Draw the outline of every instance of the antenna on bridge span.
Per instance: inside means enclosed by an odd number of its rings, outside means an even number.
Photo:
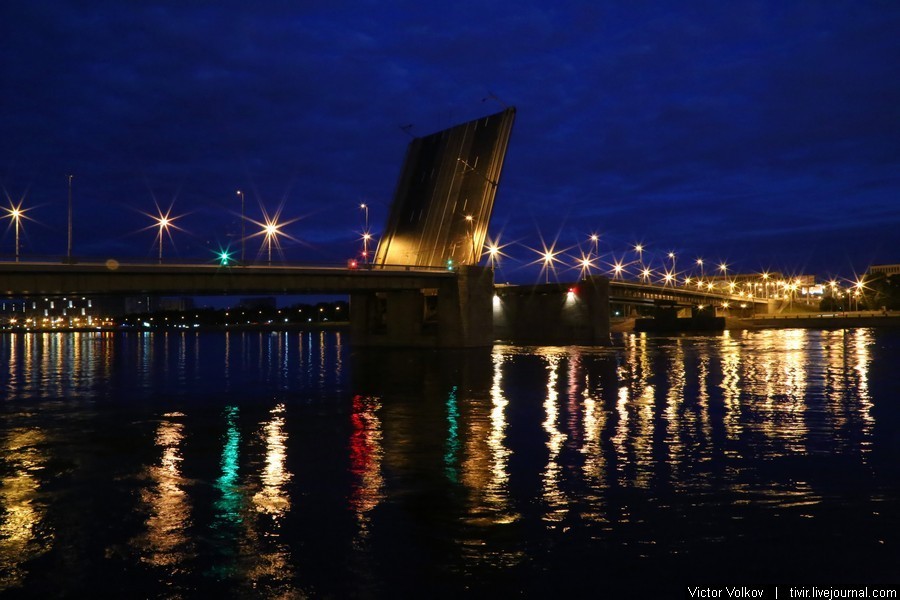
[[[488,90],[488,95],[481,100],[482,103],[489,100],[493,100],[500,104],[505,110],[509,107],[501,99],[492,92]]]

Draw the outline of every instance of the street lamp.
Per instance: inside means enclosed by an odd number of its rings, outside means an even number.
[[[549,283],[549,270],[552,264],[553,258],[554,258],[552,253],[548,251],[543,256],[545,272],[545,283]]]
[[[467,229],[468,235],[470,239],[471,245],[471,260],[474,265],[478,262],[475,251],[474,232],[474,219],[472,215],[465,215],[465,220],[467,224]]]
[[[158,254],[159,263],[162,263],[163,251],[163,246],[164,232],[168,227],[170,223],[167,215],[162,217],[162,215],[157,218],[157,224],[159,228],[158,236],[159,242],[159,256]]]
[[[704,262],[702,258],[697,258],[695,263],[699,266],[700,270],[700,279],[702,280],[704,276]]]
[[[360,209],[364,211],[365,219],[364,224],[365,222],[365,231],[368,231],[369,226],[368,211],[368,205],[365,203],[361,203],[359,206]]]
[[[579,262],[581,269],[581,278],[583,279],[587,276],[591,276],[591,269],[594,265],[590,254],[586,255],[582,254],[582,256]]]
[[[244,194],[241,190],[237,190],[237,194],[241,200],[241,262],[243,265],[245,258],[245,199]]]
[[[72,198],[72,183],[73,175],[69,174],[67,178],[68,180],[68,234],[67,257],[70,263],[72,258],[73,236],[73,230],[72,219],[73,215]]]
[[[362,237],[364,246],[363,255],[365,265],[368,263],[368,243],[372,236],[367,232],[365,232]]]
[[[23,217],[24,212],[21,208],[21,201],[18,206],[9,205],[10,207],[6,209],[8,219],[9,217],[14,224],[15,228],[15,262],[19,262],[19,254],[20,246],[19,239],[20,221]]]
[[[368,263],[368,253],[367,249],[368,245],[368,241],[372,238],[369,231],[369,217],[368,219],[369,211],[367,203],[360,203],[359,208],[364,211],[364,228],[363,232],[364,252],[363,250],[364,263]]]
[[[267,248],[268,257],[268,264],[271,265],[271,252],[273,239],[277,239],[277,237],[280,233],[278,229],[279,225],[275,220],[267,220],[264,226],[263,231]]]
[[[599,235],[595,233],[592,233],[589,238],[591,245],[591,251],[599,256]]]
[[[488,251],[490,259],[491,264],[491,268],[494,269],[497,258],[500,251],[499,247],[493,244],[488,247]]]

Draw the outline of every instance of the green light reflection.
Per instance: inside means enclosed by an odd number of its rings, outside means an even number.
[[[457,386],[453,386],[450,392],[446,404],[447,410],[448,433],[447,437],[446,450],[444,456],[445,469],[444,470],[447,477],[452,483],[459,483],[459,472],[458,468],[460,444],[458,430],[458,423],[459,413],[457,403]]]

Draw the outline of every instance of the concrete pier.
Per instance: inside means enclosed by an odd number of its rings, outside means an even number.
[[[593,276],[574,284],[549,284],[529,286],[497,286],[493,301],[493,315],[494,337],[499,341],[522,343],[565,345],[575,344],[606,345],[610,343],[609,281],[603,277]]]
[[[491,346],[493,342],[492,308],[493,286],[493,272],[489,267],[465,266],[459,268],[456,277],[436,281],[436,287],[385,291],[351,293],[351,338],[353,346],[370,347],[474,348]]]

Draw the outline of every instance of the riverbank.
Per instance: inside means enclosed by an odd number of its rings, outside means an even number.
[[[82,333],[91,332],[163,332],[208,331],[225,332],[236,331],[288,332],[305,331],[342,331],[349,330],[350,322],[312,322],[310,323],[290,323],[214,325],[172,325],[155,327],[112,326],[78,327],[32,328],[16,327],[11,328],[7,327],[0,328],[0,332],[9,333],[71,333],[78,332]]]
[[[725,330],[784,329],[796,328],[803,329],[831,329],[900,327],[900,314],[893,312],[886,315],[881,312],[870,311],[865,313],[855,314],[845,313],[819,314],[762,315],[748,318],[725,317]],[[611,333],[629,333],[634,332],[635,318],[623,318],[611,321],[610,328]]]

